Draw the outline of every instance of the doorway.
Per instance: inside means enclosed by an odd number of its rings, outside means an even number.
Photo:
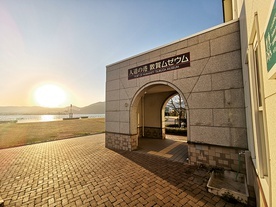
[[[142,152],[164,157],[175,161],[184,162],[186,161],[188,156],[187,135],[188,135],[187,130],[187,114],[188,110],[184,97],[177,89],[177,88],[171,85],[158,82],[155,84],[150,84],[144,87],[138,92],[133,100],[131,112],[131,127],[132,132],[138,134],[138,150],[142,151]],[[168,113],[168,104],[175,104],[174,113],[173,115],[171,110],[171,114]],[[169,122],[177,126],[171,126],[170,130],[170,134],[166,133]],[[173,131],[178,133],[171,134]],[[178,99],[174,98],[178,95]],[[185,134],[183,134],[184,128],[185,130]],[[182,130],[182,134],[178,132]],[[171,101],[177,101],[177,103]]]

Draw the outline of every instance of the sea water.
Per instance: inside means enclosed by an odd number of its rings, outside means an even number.
[[[15,122],[19,123],[34,122],[40,122],[55,121],[62,120],[63,118],[67,118],[70,116],[66,114],[54,115],[46,114],[48,115],[21,115],[17,114],[19,115],[0,115],[0,122]],[[105,116],[105,114],[73,114],[73,117],[79,117],[96,118],[104,118]]]

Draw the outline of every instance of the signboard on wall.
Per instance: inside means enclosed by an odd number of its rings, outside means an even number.
[[[133,68],[129,69],[128,72],[128,78],[129,80],[146,76],[160,73],[164,72],[178,69],[191,66],[190,65],[190,52],[165,59],[153,62]]]
[[[266,55],[267,69],[269,77],[270,78],[276,78],[276,1],[274,1],[272,8],[271,14],[266,28],[265,34],[264,38],[265,36]]]

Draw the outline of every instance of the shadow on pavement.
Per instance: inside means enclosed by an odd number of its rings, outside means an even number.
[[[192,166],[179,162],[174,162],[168,159],[158,156],[153,155],[146,153],[141,153],[141,151],[115,151],[118,153],[147,170],[161,178],[166,182],[168,182],[176,187],[180,190],[184,191],[192,196],[196,196],[199,192],[203,196],[205,195],[209,197],[214,197],[207,192],[206,186],[209,176],[208,171],[204,169],[200,169],[196,166]]]
[[[187,163],[188,153],[188,146],[186,142],[181,141],[177,141],[170,139],[139,139],[139,145],[137,150],[136,151],[144,153],[163,157],[168,159],[172,161],[178,162]]]

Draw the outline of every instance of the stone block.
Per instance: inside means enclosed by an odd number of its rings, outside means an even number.
[[[120,122],[130,123],[129,122],[129,111],[121,111],[119,112],[120,114],[119,113],[120,119],[119,117]]]
[[[150,82],[150,76],[144,76],[146,77],[138,78],[137,80],[138,86],[141,87]]]
[[[120,86],[119,81],[118,79],[116,80],[114,80],[106,82],[106,91],[111,91],[120,89],[119,88],[119,84]]]
[[[105,119],[106,121],[111,122],[119,122],[120,118],[120,112],[118,111],[108,111],[110,112],[106,112]]]
[[[196,162],[197,161],[195,156],[194,156],[190,158],[191,163],[192,162]]]
[[[159,74],[150,75],[149,77],[151,82],[155,81],[159,81],[160,79],[160,74],[162,73],[157,73]]]
[[[245,113],[245,109],[243,108],[231,108],[229,109],[214,109],[213,112],[214,122],[214,126],[221,126],[238,127],[246,127]]]
[[[223,164],[227,166],[229,165],[229,161],[225,160],[224,160]]]
[[[117,63],[119,66],[119,68],[122,68],[130,65],[131,61],[132,60],[129,59],[125,60],[117,62]]]
[[[120,97],[121,101],[123,99],[128,99],[129,98],[127,92],[127,90],[125,89],[120,89],[119,95],[120,93]]]
[[[196,126],[190,126],[190,133],[191,141],[194,142],[204,143],[217,145],[224,146],[230,146],[230,132],[229,128],[221,127],[214,127]]]
[[[166,45],[160,49],[161,51],[161,59],[169,57],[177,55],[176,54],[176,50],[177,52],[178,47],[177,43],[173,43],[173,44]]]
[[[131,137],[130,135],[130,139],[132,150],[134,150],[138,148],[138,135],[132,135]]]
[[[243,88],[239,88],[241,89],[235,89],[225,90],[225,107],[228,108],[243,108],[244,106],[244,93]]]
[[[161,55],[153,57],[150,57],[150,63],[160,61],[161,59]]]
[[[130,104],[130,100],[128,99],[121,99],[120,102],[120,111],[122,111],[126,112],[126,110],[129,114]]]
[[[159,59],[160,59],[161,51],[162,50],[157,49],[152,51],[149,53],[150,62],[153,62]]]
[[[173,79],[176,80],[178,79],[178,75],[177,70],[174,70],[174,74]]]
[[[118,101],[120,96],[120,91],[119,90],[116,90],[112,91],[106,91],[106,102],[113,101]]]
[[[231,126],[231,124],[229,116],[229,109],[215,109],[213,110],[214,122],[214,126]]]
[[[201,149],[202,151],[203,146],[198,144],[195,145],[196,150],[200,150],[198,152],[199,154]]]
[[[232,160],[236,160],[237,162],[238,158],[238,153],[234,154],[232,154],[230,155]]]
[[[106,121],[105,123],[105,127],[107,132],[119,133],[119,128],[120,130],[119,123],[120,122],[112,122]]]
[[[119,79],[120,71],[121,70],[116,69],[118,70],[112,70],[107,72],[106,75],[106,80],[107,82],[110,81],[114,80]]]
[[[219,158],[218,163],[222,165],[224,162],[224,161],[220,159]]]
[[[106,102],[106,110],[107,112],[114,111],[118,111],[119,109],[119,101],[108,101],[110,102]]]
[[[202,42],[217,38],[234,32],[238,32],[239,30],[239,22],[237,21],[223,26],[220,26],[220,27],[206,32],[201,34],[198,36],[199,42]]]
[[[121,67],[119,76],[121,80],[124,79],[128,79],[128,69],[136,67],[135,65],[131,65],[133,66],[128,66],[124,68],[122,68]]]
[[[231,146],[233,147],[237,147],[246,149],[248,148],[247,141],[247,135],[246,128],[231,128],[230,130],[231,142]]]
[[[192,109],[189,111],[190,123],[191,127],[192,125],[201,126],[199,125],[206,126],[212,126],[213,124],[212,122],[213,118],[212,109]]]
[[[120,122],[120,133],[125,134],[129,134],[129,123],[127,122]]]
[[[169,71],[161,73],[160,74],[160,80],[164,80],[170,82],[172,82],[174,78],[174,71]]]
[[[190,50],[190,60],[193,61],[202,59],[207,58],[209,58],[211,56],[210,51],[210,46],[209,42],[203,42],[189,48]]]
[[[209,151],[209,156],[213,156],[212,157],[216,155],[216,154],[215,150],[209,150],[208,153]]]
[[[188,39],[187,38],[188,46],[190,46],[198,44],[198,36],[194,36],[192,37]]]
[[[208,61],[207,57],[206,59],[203,59],[195,61],[192,62],[190,67],[187,67],[176,70],[178,73],[178,77],[179,79],[183,78],[199,76],[202,72],[204,68]]]
[[[230,120],[232,124],[231,126],[235,127],[239,127],[244,128],[246,127],[246,121],[245,108],[233,108],[228,110],[230,111],[229,117],[230,115]]]
[[[193,92],[197,92],[210,91],[212,90],[212,82],[211,75],[203,75],[199,77],[198,76],[197,81],[195,87],[193,88]]]
[[[241,63],[241,57],[240,50],[239,50],[227,53],[225,53],[220,55],[212,56],[209,60],[202,74],[207,74],[225,71],[231,70],[238,69],[242,68]]]
[[[221,153],[223,153],[223,148],[221,147],[214,147],[216,152]],[[220,155],[219,156],[220,158]]]
[[[188,42],[187,39],[182,39],[184,40],[179,40],[177,43],[177,49],[179,50],[187,47],[188,46]]]
[[[236,33],[231,33],[217,38],[215,39],[210,40],[211,46],[211,54],[212,56],[220,54],[225,53],[236,50],[239,50],[240,48],[240,36],[239,32],[234,32]]]
[[[210,57],[210,46],[209,42],[204,42],[202,43],[188,47],[188,48],[181,49],[177,51],[177,55],[183,54],[189,52],[190,52],[190,60],[191,62],[199,60]]]
[[[192,93],[187,101],[190,109],[197,109],[202,108],[200,109],[209,108],[224,108],[224,95],[223,91],[211,91],[213,92],[208,92]]]
[[[212,166],[217,166],[217,162],[213,160],[209,160],[209,164]]]
[[[136,93],[138,89],[138,87],[134,87],[132,88],[128,88],[125,90],[126,94],[125,94],[127,99],[129,99],[129,101],[132,97],[133,99],[133,97]]]
[[[189,150],[192,154],[193,153],[197,150],[193,147],[190,147]]]
[[[174,83],[183,93],[190,93],[192,90],[194,86],[195,85],[198,78],[196,77],[190,77],[192,78],[187,78],[175,80]]]
[[[138,120],[136,115],[137,111],[137,107],[131,107],[130,114],[130,134],[136,134],[138,133],[137,129],[138,125]]]
[[[106,65],[106,70],[108,73],[114,70],[116,70],[120,68],[120,65],[117,63],[113,63],[115,64],[111,64],[107,66]]]
[[[124,89],[136,87],[138,86],[138,85],[137,81],[140,79],[134,79],[128,80],[128,78],[121,78],[120,81],[120,89]]]
[[[243,87],[242,71],[240,70],[231,70],[233,71],[229,71],[218,73],[212,74],[212,90],[219,90],[226,89],[239,88]]]

